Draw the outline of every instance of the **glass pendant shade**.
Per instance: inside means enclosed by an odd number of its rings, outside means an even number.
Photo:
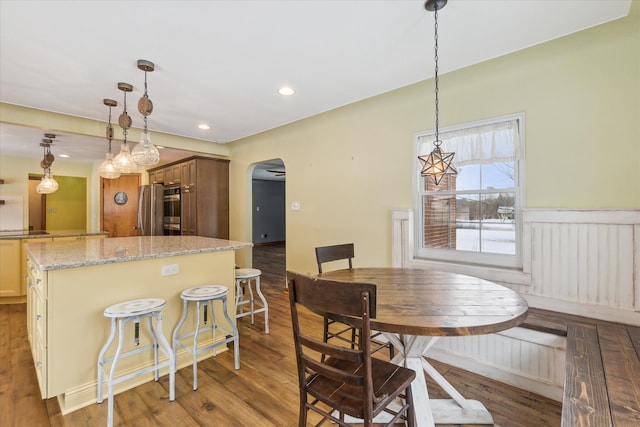
[[[427,156],[419,156],[419,159],[423,166],[420,174],[424,177],[433,176],[436,185],[438,185],[445,174],[457,174],[456,169],[451,164],[455,153],[443,153],[438,145],[436,146],[432,152]]]
[[[58,184],[55,180],[51,175],[50,171],[46,171],[41,180],[41,181],[36,188],[37,194],[49,194],[53,193],[58,190]]]
[[[160,159],[160,154],[157,148],[151,143],[151,139],[150,135],[146,130],[142,134],[141,142],[135,146],[131,153],[132,157],[136,164],[144,166],[149,166],[154,165],[158,163]]]
[[[121,173],[116,167],[113,161],[113,156],[110,152],[106,154],[106,158],[99,167],[99,175],[104,178],[109,179],[115,179],[120,177]]]
[[[121,151],[117,154],[113,160],[113,162],[116,168],[121,173],[134,173],[137,169],[137,165],[134,160],[129,150],[129,145],[123,142],[121,145]]]

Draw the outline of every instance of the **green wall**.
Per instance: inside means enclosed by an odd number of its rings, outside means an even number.
[[[628,17],[473,66],[442,75],[440,82],[440,125],[444,127],[520,112],[525,112],[525,158],[524,207],[532,208],[640,208],[640,10],[635,3]],[[356,244],[356,265],[389,265],[391,261],[391,210],[413,207],[414,164],[413,137],[415,132],[432,129],[434,125],[433,80],[428,80],[238,141],[231,144],[231,234],[234,239],[250,241],[250,164],[274,158],[283,158],[287,174],[286,195],[288,208],[293,201],[301,202],[301,211],[287,210],[287,267],[302,272],[315,272],[314,246],[352,241]]]
[[[59,184],[59,191],[47,196],[49,204],[53,198],[59,197],[58,193],[63,194],[68,190],[62,188],[66,179],[71,179],[73,183],[73,177],[84,182],[84,198],[86,207],[79,207],[72,212],[65,213],[73,218],[71,223],[67,223],[68,219],[61,218],[59,209],[55,215],[57,219],[53,219],[51,215],[47,215],[47,227],[57,224],[78,224],[73,229],[83,228],[89,231],[99,231],[99,178],[97,174],[97,166],[87,163],[72,162],[57,159],[51,168],[53,176]],[[40,159],[5,156],[0,156],[0,178],[4,178],[5,184],[0,186],[0,195],[15,196],[23,196],[23,229],[29,228],[29,192],[28,179],[29,175],[43,176],[40,166]],[[75,189],[73,197],[77,200],[80,196]],[[68,210],[63,207],[64,212]],[[69,229],[61,225],[65,229]]]
[[[46,196],[46,229],[50,231],[61,230],[87,230],[86,214],[87,210],[87,179],[79,177],[58,176],[54,176],[59,185],[59,189],[55,192]]]

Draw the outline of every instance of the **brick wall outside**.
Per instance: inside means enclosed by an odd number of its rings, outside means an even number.
[[[433,248],[443,248],[456,249],[456,197],[451,195],[441,196],[435,195],[426,196],[423,202],[424,210],[424,240],[425,246]],[[455,190],[456,182],[456,175],[445,175],[437,187],[434,180],[430,178],[425,179],[426,187],[426,191],[435,191],[442,188],[450,190]]]

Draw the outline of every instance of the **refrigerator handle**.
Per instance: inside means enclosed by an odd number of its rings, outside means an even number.
[[[144,205],[144,193],[145,187],[141,185],[140,190],[139,198],[138,215],[138,227],[140,231],[142,236],[146,235],[145,234],[143,218],[143,214],[142,210]]]

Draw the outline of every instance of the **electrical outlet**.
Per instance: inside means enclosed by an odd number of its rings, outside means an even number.
[[[161,271],[161,275],[164,276],[175,275],[179,273],[179,265],[177,264],[170,264],[172,265],[168,265],[162,266]]]

